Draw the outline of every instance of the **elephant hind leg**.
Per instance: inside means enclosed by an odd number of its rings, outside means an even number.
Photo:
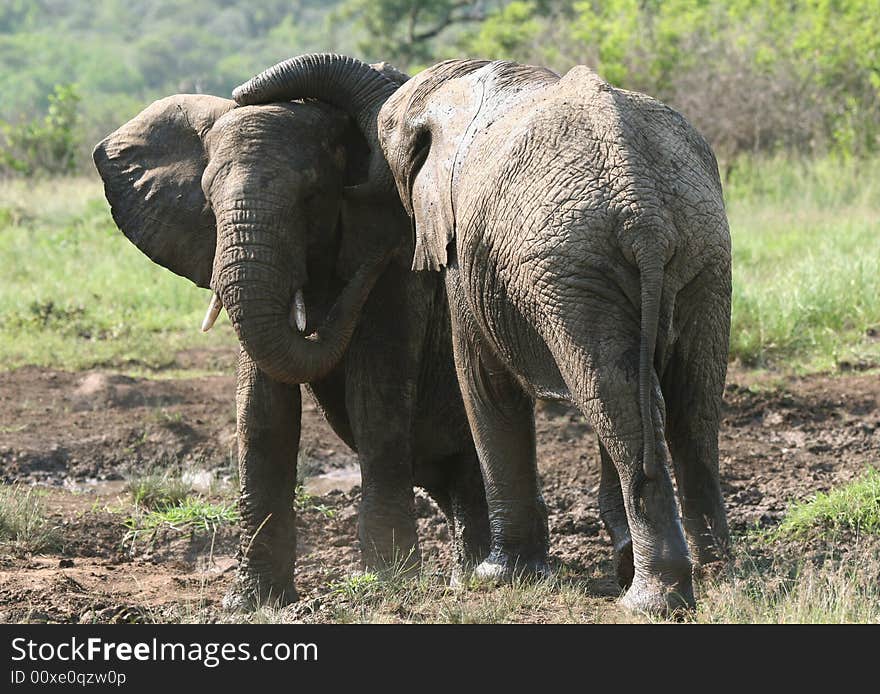
[[[727,331],[717,326],[718,317],[726,315],[725,300],[708,295],[689,299],[685,305],[699,306],[698,312],[689,316],[663,374],[662,387],[667,403],[668,420],[667,435],[680,497],[685,530],[697,563],[703,565],[719,560],[726,554],[730,542],[725,508],[720,488],[718,434],[728,349]]]
[[[643,427],[639,400],[638,329],[622,330],[629,322],[611,307],[599,314],[583,344],[567,351],[564,375],[574,400],[597,432],[605,455],[607,506],[604,520],[612,522],[614,540],[624,542],[623,517],[613,503],[616,482],[610,474],[612,468],[617,472],[626,520],[632,540],[633,560],[632,582],[622,601],[625,607],[634,611],[664,614],[694,605],[690,558],[679,515],[672,482],[665,466],[666,454],[663,436],[664,404],[656,377],[652,390],[654,394],[653,421],[647,424],[654,428],[655,458],[658,462],[656,478],[648,479],[643,470]]]
[[[478,565],[474,573],[476,579],[491,583],[509,582],[518,576],[549,576],[547,512],[541,493],[537,472],[535,431],[533,402],[506,368],[483,344],[474,331],[462,325],[463,321],[453,310],[453,346],[459,382],[482,473],[488,510],[491,545],[488,556]]]
[[[599,491],[600,516],[612,540],[615,571],[619,585],[623,588],[630,587],[634,576],[633,547],[619,475],[609,454],[600,440],[601,472]]]

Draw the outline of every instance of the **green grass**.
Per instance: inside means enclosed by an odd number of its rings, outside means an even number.
[[[14,550],[33,553],[57,549],[61,543],[61,532],[48,518],[48,510],[44,499],[45,493],[33,487],[17,484],[0,486],[0,546]]]
[[[370,573],[355,573],[330,583],[322,595],[288,608],[263,607],[254,614],[226,616],[227,620],[261,623],[287,623],[304,620],[337,623],[445,623],[466,624],[525,623],[614,623],[653,622],[713,624],[718,623],[797,624],[880,623],[880,544],[856,547],[845,557],[814,564],[782,553],[772,561],[752,554],[749,545],[741,540],[736,546],[736,561],[718,577],[697,582],[698,608],[692,615],[663,619],[628,613],[619,607],[614,597],[597,596],[585,582],[561,577],[494,587],[470,585],[462,589],[450,588],[439,573],[428,566],[416,577],[384,577]],[[214,621],[217,617],[209,610],[200,611],[194,621]],[[191,608],[181,621],[193,621]]]
[[[385,622],[458,623],[552,622],[574,623],[666,621],[701,623],[880,623],[880,482],[880,473],[869,468],[862,476],[812,500],[792,505],[780,525],[771,530],[751,531],[734,538],[731,561],[716,575],[696,580],[697,612],[667,620],[626,613],[617,606],[615,597],[596,595],[594,578],[571,575],[564,567],[550,579],[536,581],[518,580],[509,585],[491,587],[472,582],[459,589],[450,588],[442,573],[428,563],[417,575],[403,569],[403,563],[383,573],[355,573],[333,580],[313,603],[322,610],[321,620],[340,623]],[[262,622],[290,622],[291,612],[265,608],[255,618]],[[310,619],[308,603],[297,608],[296,619]]]
[[[701,584],[697,614],[691,620],[700,623],[812,623],[880,623],[880,583],[876,580],[880,572],[880,545],[875,544],[853,547],[845,557],[832,557],[821,563],[812,563],[781,551],[776,551],[776,558],[768,562],[758,561],[744,549],[740,549],[738,559],[720,578]]]
[[[867,162],[826,159],[799,163],[780,158],[755,162],[744,161],[727,177],[726,192],[733,245],[733,299],[730,354],[747,366],[785,366],[803,371],[832,370],[845,362],[865,366],[880,363],[880,341],[872,334],[880,328],[880,159]]]
[[[880,175],[880,159],[863,161],[828,158],[802,162],[781,157],[739,161],[728,174],[725,187],[733,241],[733,306],[730,355],[748,367],[786,368],[801,371],[832,370],[847,362],[860,368],[880,363]],[[198,329],[208,301],[208,293],[151,262],[115,229],[97,177],[28,182],[12,179],[0,182],[0,253],[6,273],[0,288],[0,366],[12,368],[28,364],[75,369],[108,366],[139,373],[183,373],[175,355],[178,350],[235,347],[235,335],[224,318],[211,333],[203,334]]]
[[[842,534],[856,535],[880,535],[880,471],[870,468],[854,481],[825,493],[817,493],[811,500],[794,504],[787,512],[783,521],[772,533],[774,537],[806,538],[817,534],[834,539]]]
[[[294,507],[297,512],[315,511],[328,518],[333,518],[337,513],[325,504],[319,501],[319,499],[307,492],[304,486],[301,484],[296,486],[295,494]]]
[[[747,623],[880,623],[880,529],[877,525],[879,472],[868,470],[863,476],[807,503],[792,505],[778,529],[746,532],[733,538],[731,560],[713,575],[695,580],[698,607],[693,614],[664,619],[623,612],[603,568],[595,567],[590,575],[560,567],[554,576],[540,581],[516,580],[511,585],[487,586],[472,580],[459,589],[450,587],[444,571],[428,560],[417,573],[401,560],[384,572],[355,572],[328,580],[317,595],[307,596],[295,605],[282,608],[267,606],[252,614],[220,615],[220,620],[262,623],[319,622],[346,623],[590,623],[628,622]],[[202,595],[172,620],[212,622],[219,618],[206,596]],[[839,538],[835,529],[859,530]],[[787,527],[802,528],[794,534],[778,530]]]
[[[880,619],[880,542],[847,548],[847,554],[815,562],[805,560],[799,552],[780,546],[771,547],[768,555],[767,547],[755,547],[744,537],[735,542],[735,558],[719,577],[697,581],[698,609],[683,620],[692,623],[877,623]],[[397,577],[386,578],[371,574],[354,574],[329,585],[328,594],[321,599],[331,621],[343,623],[361,622],[484,623],[530,622],[569,623],[681,621],[682,615],[666,620],[625,613],[612,597],[597,597],[584,581],[560,576],[536,582],[524,581],[497,587],[470,585],[463,589],[450,589],[439,575],[428,568],[415,578]],[[267,621],[286,621],[283,611]]]
[[[807,501],[792,503],[778,527],[750,532],[735,541],[733,559],[722,575],[703,583],[695,621],[713,623],[877,623],[880,619],[880,538],[880,472],[870,467],[857,478],[826,493],[818,493]]]
[[[30,364],[60,368],[80,369],[102,366],[162,368],[174,367],[176,351],[236,344],[234,334],[225,318],[220,320],[214,330],[203,335],[199,328],[210,294],[153,263],[123,236],[111,219],[98,177],[36,181],[0,180],[0,255],[5,273],[0,288],[0,365],[8,369]]]
[[[187,500],[192,492],[192,485],[179,476],[165,472],[155,472],[130,479],[125,489],[131,494],[135,505],[148,510],[155,510],[163,508],[178,506]]]
[[[167,504],[152,509],[137,507],[132,515],[126,518],[124,523],[128,530],[124,540],[124,544],[130,544],[133,550],[135,545],[143,536],[147,536],[147,545],[151,544],[162,529],[178,532],[214,532],[222,526],[235,523],[238,519],[236,503],[215,503],[198,496],[188,496],[174,504]]]

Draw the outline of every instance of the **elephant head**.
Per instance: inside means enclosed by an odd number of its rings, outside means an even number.
[[[368,234],[390,235],[382,229],[401,225],[388,201],[345,194],[343,186],[366,169],[366,154],[351,136],[346,116],[322,104],[278,104],[238,108],[234,101],[203,95],[177,95],[157,101],[97,145],[92,156],[104,182],[114,219],[127,238],[153,260],[215,293],[203,329],[208,328],[223,304],[245,350],[268,375],[287,384],[318,380],[338,363],[354,330],[361,307],[393,251],[392,243],[361,244],[362,252],[322,325],[316,326],[306,304],[310,274],[333,272],[335,267],[312,267],[311,257],[322,258],[320,246],[332,243],[339,220],[347,217]],[[385,84],[398,84],[390,79],[376,73]]]

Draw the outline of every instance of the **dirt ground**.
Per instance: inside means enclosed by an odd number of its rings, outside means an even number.
[[[63,544],[58,552],[32,555],[0,550],[0,621],[99,623],[223,618],[219,603],[235,572],[235,528],[227,526],[212,532],[161,531],[152,543],[129,541],[123,521],[133,506],[124,481],[144,470],[180,465],[213,496],[235,499],[234,354],[183,354],[187,366],[227,364],[229,375],[186,379],[132,378],[108,371],[76,373],[30,368],[0,374],[0,474],[4,483],[19,482],[43,486],[53,522],[61,528]],[[733,369],[729,376],[720,442],[723,488],[733,532],[777,523],[789,503],[851,479],[876,461],[880,440],[877,375],[853,372],[835,377],[819,376],[786,380],[783,387],[768,377]],[[576,410],[554,404],[538,407],[539,465],[550,516],[552,558],[560,571],[588,578],[588,591],[611,605],[619,592],[614,579],[608,538],[598,518],[598,453],[594,435]],[[333,434],[306,397],[300,466],[314,500],[299,516],[297,584],[305,605],[325,594],[328,585],[360,568],[355,524],[359,492],[355,457]],[[424,557],[448,574],[450,560],[445,522],[431,502],[421,495],[417,505]]]

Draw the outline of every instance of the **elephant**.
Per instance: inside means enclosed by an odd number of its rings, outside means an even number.
[[[534,399],[568,400],[582,412],[598,436],[601,462],[600,515],[612,541],[624,608],[639,612],[667,614],[694,608],[693,569],[725,557],[729,533],[719,479],[718,430],[727,365],[731,294],[731,245],[717,162],[709,144],[681,114],[650,96],[613,87],[584,65],[561,76],[549,69],[506,61],[448,60],[427,68],[399,88],[366,64],[345,56],[312,53],[279,63],[236,88],[232,96],[240,105],[311,96],[339,106],[357,119],[372,150],[368,188],[397,191],[412,221],[413,270],[442,270],[450,306],[455,364],[482,471],[489,508],[492,549],[475,574],[490,582],[507,581],[516,572],[547,573],[548,539],[546,512],[536,475]]]
[[[307,388],[336,434],[358,454],[362,480],[357,529],[366,567],[411,569],[420,563],[414,507],[414,484],[427,490],[447,516],[454,548],[456,580],[488,554],[489,527],[481,474],[455,374],[445,290],[440,277],[417,276],[409,269],[410,250],[399,246],[410,225],[397,197],[370,194],[356,185],[366,177],[370,154],[357,128],[339,108],[316,102],[239,107],[231,100],[205,95],[176,95],[155,102],[96,146],[93,157],[116,223],[130,241],[155,262],[215,293],[202,329],[208,329],[224,306],[241,343],[236,392],[241,524],[237,579],[224,601],[227,607],[249,609],[265,602],[287,603],[297,599],[294,575],[296,536],[294,503],[301,418],[301,383]]]

